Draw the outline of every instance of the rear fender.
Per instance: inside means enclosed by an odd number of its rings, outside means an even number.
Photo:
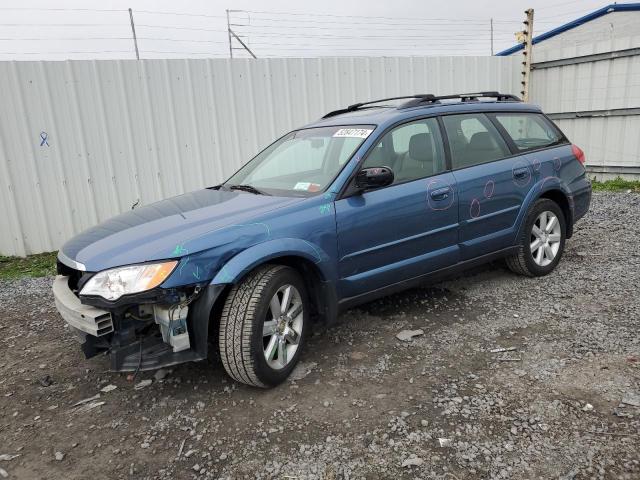
[[[559,177],[553,176],[549,176],[541,179],[532,187],[524,201],[518,216],[517,223],[518,227],[516,236],[513,241],[515,245],[523,232],[527,215],[532,205],[547,192],[554,190],[559,190],[567,199],[571,213],[573,212],[573,198],[566,186]],[[572,218],[566,218],[567,233],[572,230]]]

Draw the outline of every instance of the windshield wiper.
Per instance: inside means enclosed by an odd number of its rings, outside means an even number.
[[[227,187],[231,190],[238,190],[247,192],[259,195],[269,195],[269,194],[251,185],[245,184],[240,184],[238,185],[231,185]]]

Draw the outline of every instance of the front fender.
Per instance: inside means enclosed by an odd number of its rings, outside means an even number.
[[[230,260],[220,269],[211,282],[211,284],[222,284],[235,283],[254,268],[274,258],[286,256],[296,256],[301,257],[314,263],[322,274],[323,280],[328,281],[335,279],[335,267],[331,264],[329,255],[320,247],[308,241],[294,238],[280,238],[261,243],[245,249]]]

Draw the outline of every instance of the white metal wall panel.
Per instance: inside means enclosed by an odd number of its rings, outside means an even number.
[[[445,57],[192,60],[25,62],[0,62],[0,223],[0,255],[22,255],[54,250],[76,233],[127,209],[222,181],[275,138],[336,108],[367,99],[417,93],[451,93],[494,89],[515,94],[519,89],[519,57]],[[41,132],[46,132],[47,143],[42,141]]]
[[[546,113],[558,113],[640,108],[640,54],[624,57],[537,69],[533,71],[531,86],[531,101],[540,105]],[[640,172],[640,114],[622,116],[605,116],[555,120],[558,125],[568,137],[585,151],[588,167],[601,167],[612,172]],[[534,47],[534,62],[568,59],[609,52],[640,48],[640,35],[636,35],[596,41],[575,43],[566,42],[566,46],[554,49]]]
[[[567,58],[566,48],[577,50],[576,56],[589,54],[595,45],[602,44],[606,45],[613,40],[639,35],[640,21],[640,11],[621,11],[612,12],[554,36],[539,43],[534,46],[533,62],[548,60],[563,58]]]
[[[584,150],[588,167],[622,167],[628,169],[631,174],[633,169],[637,174],[640,164],[640,115],[632,116],[598,117],[587,119],[567,119],[555,121],[559,127],[567,136],[570,140]]]
[[[602,60],[548,68],[534,69],[531,84],[531,97],[534,102],[540,104],[544,111],[549,113],[624,108],[635,108],[640,106],[640,55],[636,55],[606,60]],[[562,59],[581,57],[589,55],[636,48],[640,48],[640,35],[632,37],[618,38],[585,45],[570,45],[553,52],[539,53],[534,45],[534,63]]]

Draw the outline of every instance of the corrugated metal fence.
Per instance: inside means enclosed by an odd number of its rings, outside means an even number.
[[[533,54],[534,64],[531,97],[532,101],[541,105],[544,111],[549,114],[570,139],[586,151],[587,169],[599,178],[606,178],[624,175],[640,178],[640,86],[640,35],[571,45],[561,48],[545,49],[537,53],[535,45]]]
[[[69,61],[65,62],[0,62],[0,206],[1,210],[0,255],[21,255],[54,250],[75,234],[137,204],[143,204],[220,182],[275,138],[330,111],[362,100],[414,93],[449,93],[479,90],[518,91],[519,59],[504,57],[409,57],[401,58],[359,58],[218,60]]]

